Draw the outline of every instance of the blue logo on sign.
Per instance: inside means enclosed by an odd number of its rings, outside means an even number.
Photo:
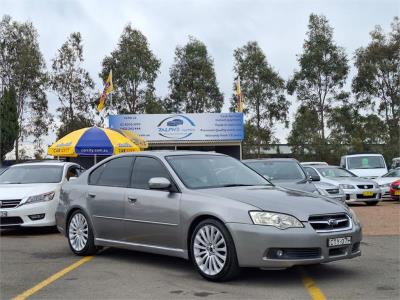
[[[186,116],[180,115],[175,115],[166,118],[160,122],[157,126],[159,135],[171,139],[184,139],[192,135],[195,130],[195,125],[193,121]]]

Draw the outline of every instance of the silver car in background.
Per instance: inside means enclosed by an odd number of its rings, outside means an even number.
[[[208,280],[219,281],[229,280],[239,273],[240,267],[285,268],[297,265],[321,263],[360,256],[361,227],[355,215],[346,205],[330,199],[276,187],[261,176],[234,158],[225,155],[200,152],[155,152],[147,151],[113,156],[98,163],[76,180],[66,184],[63,188],[56,216],[58,228],[67,237],[71,250],[78,255],[94,254],[100,246],[112,246],[190,259],[200,274]]]
[[[313,166],[304,166],[304,168],[308,174],[313,178],[318,178],[322,182],[333,183],[338,184],[343,190],[346,196],[346,203],[364,202],[368,205],[377,205],[381,199],[381,190],[376,182],[370,179],[362,178],[358,177],[354,174],[347,170],[336,166],[325,166],[315,165]]]

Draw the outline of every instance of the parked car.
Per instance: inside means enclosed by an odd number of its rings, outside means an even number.
[[[289,158],[267,158],[261,159],[242,160],[245,164],[263,176],[276,185],[291,189],[320,194],[324,196],[344,202],[345,198],[344,192],[340,188],[338,184],[335,184],[323,182],[311,181],[309,177],[297,160]]]
[[[320,263],[360,256],[361,227],[354,213],[343,203],[308,193],[292,191],[274,186],[263,177],[232,157],[220,154],[184,151],[161,151],[123,154],[105,159],[88,170],[77,179],[64,185],[56,214],[58,228],[67,238],[72,252],[78,255],[94,254],[99,246],[112,246],[191,259],[195,267],[204,278],[215,281],[229,280],[239,273],[240,267],[285,268],[295,265]]]
[[[59,199],[61,185],[73,177],[79,176],[82,169],[80,165],[74,163],[45,161],[47,162],[42,162],[26,163],[14,165],[8,168],[4,173],[0,175],[0,227],[21,226],[27,227],[30,226],[36,227],[41,226],[52,226],[56,225],[55,218],[55,212]]]
[[[303,166],[312,165],[328,165],[328,163],[326,162],[310,161],[312,162],[303,162],[299,163]]]
[[[397,180],[392,183],[391,183],[390,187],[390,191],[391,197],[393,200],[400,200],[400,180]]]
[[[304,166],[306,172],[314,179],[318,179],[322,182],[337,184],[342,188],[345,194],[347,203],[364,202],[368,205],[377,205],[381,199],[381,191],[378,184],[372,180],[358,177],[348,170],[335,166]]]
[[[373,179],[383,175],[387,173],[388,171],[384,158],[381,154],[373,154],[370,153],[366,154],[355,154],[342,156],[340,162],[340,167],[350,171],[356,175],[356,176],[366,178]]]
[[[397,168],[392,170],[387,173],[386,174],[375,179],[373,180],[378,183],[381,190],[382,196],[382,198],[391,198],[390,189],[390,185],[393,181],[400,180],[400,167]]]
[[[391,169],[395,169],[400,167],[400,157],[396,157],[392,159]]]

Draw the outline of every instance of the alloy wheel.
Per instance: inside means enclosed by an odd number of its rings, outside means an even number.
[[[72,247],[75,251],[82,251],[85,247],[87,243],[88,239],[88,224],[86,219],[84,215],[80,213],[76,213],[72,218],[70,222],[69,229],[69,237],[70,243]]]

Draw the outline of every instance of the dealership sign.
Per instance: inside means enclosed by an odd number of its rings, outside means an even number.
[[[211,140],[243,140],[244,135],[243,130],[243,113],[201,113],[197,114],[143,114],[121,115],[109,115],[109,128],[133,131],[148,141],[186,140],[188,141]]]

